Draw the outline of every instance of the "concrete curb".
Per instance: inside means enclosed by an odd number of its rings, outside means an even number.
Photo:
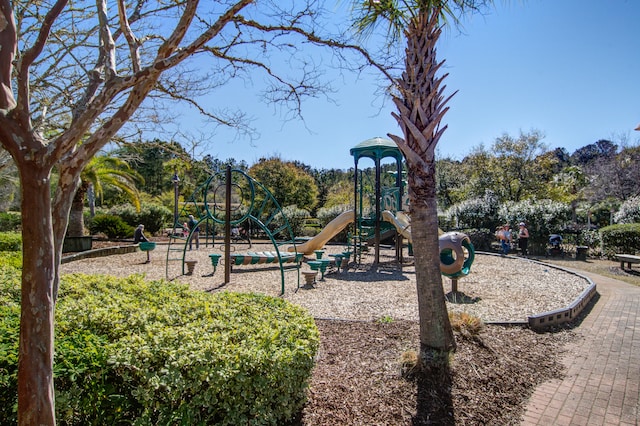
[[[534,330],[541,331],[553,326],[570,322],[576,319],[583,310],[597,293],[597,289],[596,285],[589,277],[566,268],[538,261],[537,260],[507,255],[506,257],[535,263],[559,270],[577,276],[586,280],[589,284],[588,288],[583,291],[569,306],[555,310],[541,313],[529,316],[525,322],[515,324],[526,324]],[[498,254],[487,252],[476,252],[485,255],[501,256]],[[490,323],[493,324],[503,324],[501,323]]]

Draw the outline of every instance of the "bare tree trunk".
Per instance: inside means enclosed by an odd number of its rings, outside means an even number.
[[[50,176],[48,172],[43,172],[34,167],[21,167],[22,199],[21,209],[22,213],[23,263],[20,333],[18,371],[18,425],[55,425],[53,374],[54,310],[54,286],[57,278],[52,219],[51,215]]]

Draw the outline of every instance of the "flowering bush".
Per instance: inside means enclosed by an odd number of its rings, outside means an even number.
[[[550,234],[561,233],[566,227],[569,222],[571,215],[571,210],[569,205],[559,202],[546,199],[540,200],[533,200],[529,199],[518,202],[508,202],[501,206],[498,214],[500,219],[505,223],[509,223],[515,229],[520,222],[525,222],[529,231],[529,251],[533,254],[541,254],[545,252],[546,247],[548,240]]]
[[[631,197],[623,203],[618,211],[614,216],[614,221],[619,224],[634,223],[640,223],[640,197]]]
[[[310,218],[310,214],[307,210],[298,208],[295,204],[282,208],[282,213],[277,213],[272,221],[269,225],[272,231],[276,229],[280,229],[285,226],[285,217],[288,222],[294,236],[299,236],[303,235],[303,231],[306,219]],[[287,239],[288,235],[283,234],[279,236]]]
[[[463,201],[452,206],[445,212],[444,217],[446,222],[455,228],[486,228],[493,229],[498,223],[497,215],[499,206],[495,195],[488,190],[484,197],[475,198]]]

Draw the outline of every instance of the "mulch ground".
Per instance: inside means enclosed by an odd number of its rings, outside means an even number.
[[[457,349],[449,372],[442,374],[426,374],[421,378],[406,379],[402,374],[402,357],[419,347],[418,323],[406,321],[380,322],[357,322],[317,320],[321,336],[321,345],[311,381],[308,402],[302,413],[301,425],[514,425],[519,423],[527,400],[538,384],[549,379],[561,377],[563,368],[560,362],[561,347],[574,336],[569,330],[540,334],[521,327],[488,326],[477,336],[465,336],[456,332]]]

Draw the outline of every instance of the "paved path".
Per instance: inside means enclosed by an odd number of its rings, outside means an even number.
[[[623,282],[598,275],[576,271],[590,278],[596,283],[599,299],[579,326],[574,329],[580,338],[567,346],[563,361],[566,367],[566,377],[562,380],[548,381],[539,386],[530,399],[521,425],[559,426],[640,425],[640,288]]]

